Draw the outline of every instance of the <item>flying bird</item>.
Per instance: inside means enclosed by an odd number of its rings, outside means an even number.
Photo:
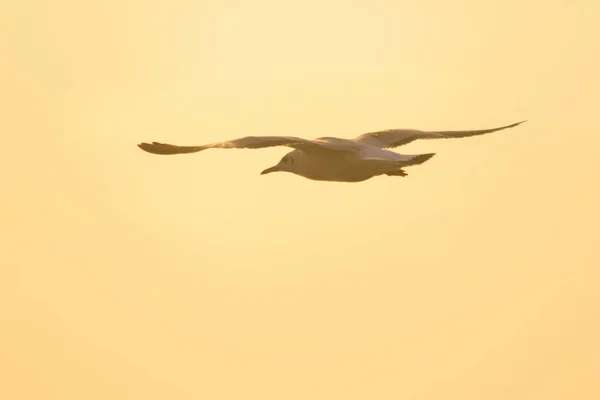
[[[514,127],[526,121],[522,121],[510,125],[489,129],[454,131],[423,131],[412,129],[393,129],[366,133],[354,138],[349,139],[330,137],[323,137],[312,140],[288,136],[248,136],[228,141],[196,146],[181,146],[155,142],[138,144],[138,147],[147,152],[162,155],[167,155],[193,153],[213,148],[230,149],[254,149],[278,146],[283,146],[295,149],[285,155],[275,166],[265,169],[261,174],[276,172],[289,172],[312,180],[346,182],[360,182],[381,175],[406,177],[405,167],[421,164],[433,157],[435,153],[404,155],[389,150],[420,139],[436,139],[459,138],[481,135]]]

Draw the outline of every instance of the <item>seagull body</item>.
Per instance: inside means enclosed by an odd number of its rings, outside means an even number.
[[[526,121],[523,121],[509,125],[490,129],[458,131],[422,131],[411,129],[393,129],[367,133],[351,139],[324,137],[311,140],[286,136],[250,136],[228,141],[196,146],[180,146],[156,142],[139,144],[138,147],[147,152],[155,154],[166,155],[193,153],[213,148],[224,148],[253,149],[280,146],[290,147],[294,149],[285,155],[278,164],[265,170],[260,174],[267,174],[273,172],[290,172],[309,179],[319,181],[360,182],[379,175],[398,176],[407,176],[404,167],[421,164],[430,159],[435,153],[408,155],[400,154],[387,149],[398,147],[419,139],[459,138],[480,135],[514,127]]]

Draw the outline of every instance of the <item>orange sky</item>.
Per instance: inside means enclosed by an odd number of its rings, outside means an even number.
[[[26,0],[0,3],[0,129],[2,133],[0,233],[0,399],[423,399],[600,399],[600,261],[597,96],[600,91],[599,4],[591,1],[353,1],[171,1],[111,0],[102,2]],[[315,182],[284,173],[259,176],[260,171],[276,163],[289,149],[213,150],[194,155],[159,157],[142,152],[135,145],[143,140],[195,145],[249,135],[354,136],[373,130],[403,127],[434,130],[490,128],[528,119],[517,128],[478,138],[414,143],[399,151],[438,153],[429,163],[407,169],[409,178],[381,177],[357,184]]]

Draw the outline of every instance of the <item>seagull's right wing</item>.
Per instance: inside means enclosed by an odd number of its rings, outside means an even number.
[[[423,139],[436,139],[459,138],[467,137],[485,134],[511,128],[519,125],[526,121],[522,121],[517,123],[495,128],[475,130],[451,131],[422,131],[411,129],[393,129],[382,131],[366,133],[352,140],[380,148],[392,148],[404,145],[416,140]]]
[[[348,151],[349,149],[339,144],[329,142],[325,140],[309,140],[296,137],[274,136],[250,136],[233,140],[197,146],[180,146],[155,142],[138,144],[138,147],[147,152],[155,154],[166,155],[193,153],[213,148],[221,148],[226,149],[230,148],[245,149],[254,149],[278,146],[284,146],[307,151],[319,149],[324,150],[331,150]]]

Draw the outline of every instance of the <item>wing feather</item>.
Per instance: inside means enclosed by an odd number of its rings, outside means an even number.
[[[382,148],[392,148],[404,145],[416,140],[423,139],[436,139],[459,138],[467,137],[485,134],[518,126],[527,121],[522,121],[510,125],[489,129],[473,130],[451,131],[422,131],[411,129],[393,129],[375,132],[369,132],[354,138],[355,141],[377,147]]]
[[[196,146],[182,146],[155,142],[138,144],[138,147],[147,152],[155,154],[167,155],[193,153],[213,148],[217,148],[228,149],[232,148],[243,149],[257,149],[278,146],[282,146],[309,151],[318,149],[325,150],[349,151],[348,147],[343,145],[319,139],[313,140],[304,139],[296,137],[280,136],[249,136],[228,141]]]

